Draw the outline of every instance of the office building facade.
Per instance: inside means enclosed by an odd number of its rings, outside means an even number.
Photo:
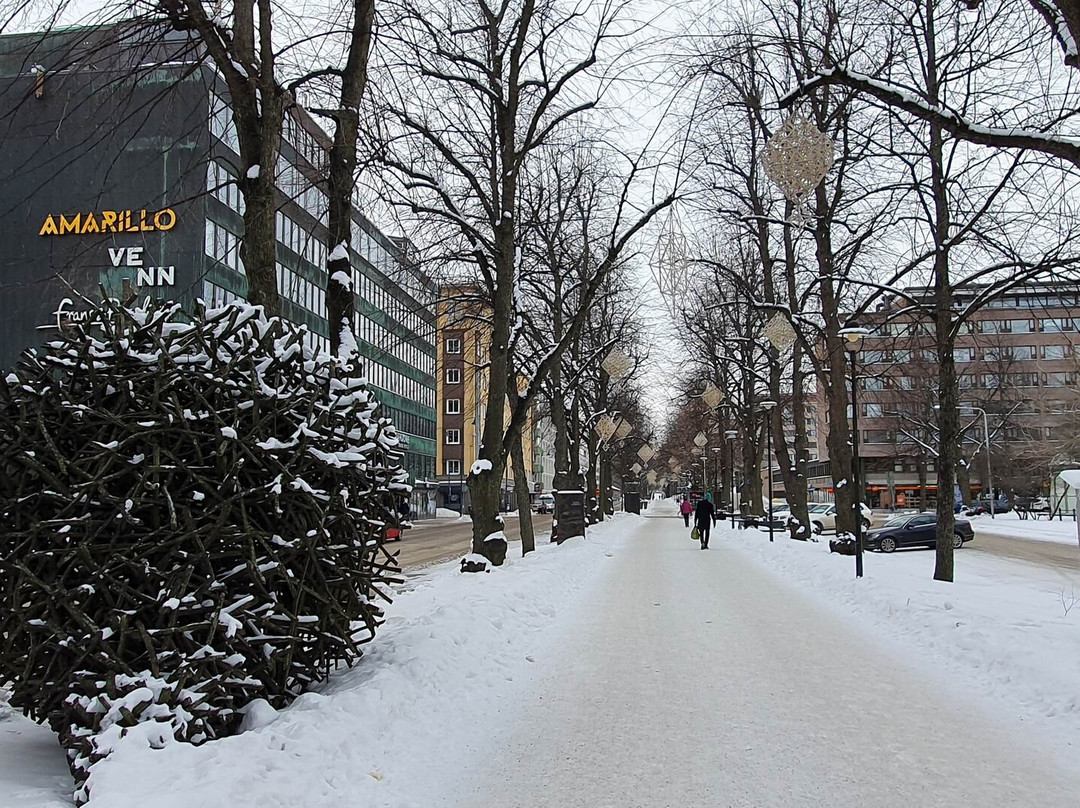
[[[204,62],[198,48],[184,35],[111,26],[0,38],[0,146],[6,158],[0,168],[0,243],[7,245],[0,258],[0,366],[11,366],[22,349],[41,343],[65,323],[91,321],[101,292],[118,297],[125,292],[174,300],[189,308],[200,299],[212,306],[246,298],[247,280],[241,257],[243,199],[237,188],[238,145],[223,80]],[[435,471],[436,287],[410,259],[407,242],[388,237],[357,212],[350,247],[356,305],[356,335],[370,385],[405,439],[406,467],[415,483],[433,479]],[[277,278],[284,317],[306,328],[311,348],[329,347],[326,305],[328,237],[325,183],[328,136],[302,109],[292,108],[286,117],[277,167]]]

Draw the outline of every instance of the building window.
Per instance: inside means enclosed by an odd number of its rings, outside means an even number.
[[[461,381],[461,372],[459,368],[448,368],[446,371],[446,384],[459,384]]]
[[[968,347],[954,349],[954,360],[958,362],[970,362],[975,361],[975,349]]]
[[[863,412],[864,416],[872,418],[879,418],[884,416],[884,408],[882,404],[878,403],[867,403],[863,405]]]
[[[1075,330],[1076,324],[1071,318],[1051,318],[1042,320],[1040,329],[1044,332],[1063,332]]]
[[[447,399],[445,403],[446,405],[445,410],[446,414],[460,414],[461,410],[461,399]]]
[[[883,444],[892,442],[891,432],[884,430],[864,430],[863,434],[864,443],[871,444]]]
[[[461,340],[457,338],[453,338],[451,339],[447,339],[445,346],[447,354],[461,354],[462,350],[461,344]]]
[[[448,445],[459,445],[461,441],[460,438],[460,430],[456,429],[445,429],[445,443]]]
[[[445,474],[451,476],[460,476],[461,472],[461,460],[449,459],[445,461]]]

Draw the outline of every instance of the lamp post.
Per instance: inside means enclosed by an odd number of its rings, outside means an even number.
[[[771,400],[762,401],[760,406],[765,416],[767,431],[767,445],[766,466],[768,489],[768,516],[769,538],[770,542],[774,542],[773,507],[773,477],[771,469],[772,461],[772,430],[771,413],[777,403]]]
[[[852,434],[852,467],[851,472],[854,494],[856,561],[856,578],[863,578],[863,544],[862,540],[861,485],[859,470],[859,439],[857,393],[857,356],[869,331],[863,328],[844,328],[839,333],[844,341],[844,348],[850,356],[851,370]]]
[[[986,463],[986,493],[989,499],[990,514],[992,518],[995,518],[995,501],[993,493],[992,478],[992,467],[990,449],[990,435],[986,410],[971,404],[964,404],[958,408],[959,412],[967,411],[973,414],[977,412],[981,414],[983,423],[984,432]],[[940,405],[934,405],[934,410],[940,410]]]
[[[735,501],[736,497],[735,476],[735,457],[734,453],[735,447],[735,443],[738,434],[736,430],[726,430],[725,437],[729,445],[731,460],[731,495],[730,506],[731,528],[734,529],[735,525]]]
[[[719,498],[720,472],[721,456],[717,453],[714,457],[714,468],[713,485],[712,489],[717,499],[716,506],[718,509],[720,505]],[[715,453],[722,452],[723,447],[711,447],[711,451]]]
[[[967,409],[972,411],[981,413],[983,422],[984,430],[986,462],[987,480],[987,494],[989,498],[990,516],[995,519],[995,501],[991,476],[992,470],[990,447],[990,435],[987,416],[985,409],[971,405],[966,405],[960,409]]]

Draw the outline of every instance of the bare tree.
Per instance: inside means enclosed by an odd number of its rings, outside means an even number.
[[[474,273],[491,313],[490,402],[505,400],[516,343],[520,336],[520,307],[517,297],[521,237],[519,211],[521,178],[542,148],[574,120],[595,107],[604,82],[599,69],[618,38],[627,33],[622,6],[603,4],[584,12],[557,4],[523,0],[492,5],[488,0],[473,0],[452,6],[406,2],[398,5],[393,35],[387,44],[386,69],[397,81],[381,86],[380,107],[392,125],[379,136],[378,158],[397,180],[395,202],[439,234],[430,240],[445,243],[463,271]],[[584,322],[590,306],[631,240],[671,198],[662,199],[631,215],[626,204],[645,163],[632,157],[613,198],[616,225],[596,262],[597,269],[580,290],[580,306],[557,345],[551,347],[517,395],[518,402],[507,417],[502,406],[489,406],[485,413],[479,457],[468,475],[473,504],[473,550],[486,553],[485,539],[500,533],[497,519],[500,479],[509,455],[544,380]]]

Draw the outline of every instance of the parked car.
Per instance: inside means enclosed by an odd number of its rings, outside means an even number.
[[[901,547],[918,546],[936,548],[937,517],[935,513],[920,513],[894,516],[882,527],[868,531],[865,537],[865,545],[866,549],[890,553]],[[974,531],[969,521],[957,519],[954,526],[953,547],[958,549],[974,538]]]
[[[967,516],[971,516],[990,513],[990,499],[983,498],[978,500],[966,509],[963,513]],[[993,507],[994,513],[1006,513],[1012,511],[1012,506],[1007,500],[997,499],[993,501]]]
[[[1044,496],[1040,496],[1033,499],[1028,509],[1032,511],[1043,512],[1051,510],[1051,504],[1049,498]]]
[[[835,503],[814,503],[809,505],[808,512],[813,533],[820,534],[826,531],[836,531],[836,514],[837,508]],[[860,503],[863,520],[862,524],[863,528],[869,528],[872,523],[872,510],[864,503]]]
[[[554,513],[555,503],[554,495],[550,494],[541,494],[537,499],[535,507],[535,512],[538,514],[543,514]]]

